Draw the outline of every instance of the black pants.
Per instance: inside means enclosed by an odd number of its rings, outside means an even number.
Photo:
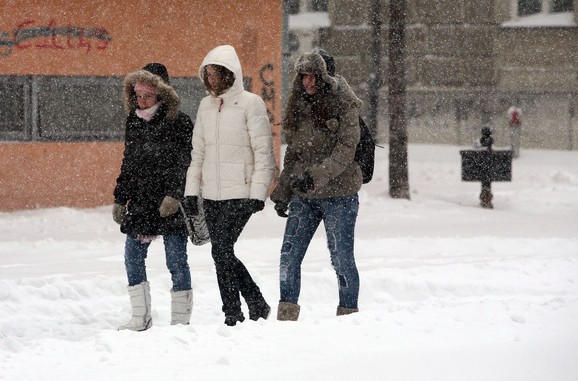
[[[241,202],[237,199],[219,201],[205,200],[203,204],[205,211],[207,226],[211,237],[212,253],[216,269],[217,279],[223,305],[223,311],[226,316],[233,316],[241,313],[240,293],[247,302],[258,301],[263,298],[259,288],[255,283],[243,263],[235,256],[234,245],[252,214],[241,207]]]

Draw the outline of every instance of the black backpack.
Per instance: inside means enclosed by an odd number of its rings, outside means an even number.
[[[359,117],[360,133],[360,140],[356,148],[355,159],[359,164],[361,169],[363,180],[363,185],[371,181],[373,176],[375,159],[375,147],[376,145],[367,125],[361,117]]]

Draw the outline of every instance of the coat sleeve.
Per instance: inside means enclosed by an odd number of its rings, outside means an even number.
[[[180,113],[173,128],[177,131],[178,137],[174,147],[176,158],[175,156],[174,169],[173,167],[170,174],[169,185],[167,191],[167,195],[177,199],[183,199],[187,171],[191,161],[192,142],[193,128],[193,124],[189,116],[183,113]]]
[[[125,205],[134,193],[134,187],[132,179],[134,178],[133,172],[135,165],[137,143],[133,135],[129,118],[126,119],[125,126],[125,133],[124,154],[120,170],[120,173],[116,181],[116,186],[113,192],[115,203]]]
[[[254,157],[254,167],[251,179],[250,198],[264,201],[267,197],[269,188],[275,171],[275,158],[274,158],[272,137],[270,123],[265,104],[260,97],[254,95],[254,100],[248,110],[247,119],[247,127],[249,135],[251,147]]]
[[[331,128],[336,128],[335,138],[336,142],[335,146],[331,154],[320,163],[312,166],[307,170],[313,179],[316,187],[322,187],[328,184],[330,180],[338,176],[348,167],[355,157],[356,148],[360,139],[359,112],[357,107],[351,105],[347,111],[338,119],[330,121],[329,123],[337,123],[337,126],[328,126]]]
[[[186,173],[186,177],[184,195],[187,196],[196,196],[200,195],[200,191],[202,176],[202,169],[205,153],[205,147],[204,130],[201,118],[201,112],[198,110],[195,124],[195,128],[192,135],[191,144],[192,149],[191,154],[191,160]]]
[[[273,202],[280,202],[289,203],[292,193],[290,181],[290,177],[293,172],[293,169],[298,158],[298,157],[291,147],[291,145],[287,145],[284,157],[283,164],[283,168],[279,177],[279,180],[275,188],[270,197]]]

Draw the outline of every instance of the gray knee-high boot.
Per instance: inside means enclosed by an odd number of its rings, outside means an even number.
[[[171,288],[171,325],[175,325],[179,324],[188,325],[191,317],[193,300],[193,294],[192,290],[174,291]]]
[[[127,287],[130,298],[130,302],[132,307],[132,318],[128,323],[119,327],[119,330],[143,331],[148,329],[152,326],[151,307],[151,303],[150,286],[149,282],[143,282],[137,285]]]

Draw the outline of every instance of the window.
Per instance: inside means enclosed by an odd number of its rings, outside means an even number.
[[[31,129],[31,114],[30,109],[31,105],[30,88],[30,78],[26,76],[0,76],[0,139],[7,140],[29,140]]]
[[[9,141],[101,141],[120,140],[124,137],[125,119],[123,88],[123,77],[55,76],[0,76],[0,140]],[[181,110],[189,115],[194,120],[199,101],[206,93],[201,81],[196,77],[178,78],[174,77],[170,79],[181,100]]]
[[[552,8],[552,12],[565,12],[572,11],[573,9],[573,0],[553,0]]]
[[[310,0],[309,6],[309,10],[313,12],[327,12],[328,8],[328,0]]]
[[[124,119],[122,87],[122,78],[106,77],[63,77],[43,76],[33,78],[33,96],[36,100],[38,117],[33,130],[32,139],[37,140],[64,141],[87,140],[101,140],[120,139],[124,134]]]
[[[195,121],[198,106],[202,98],[204,98],[207,94],[203,82],[197,77],[171,77],[170,80],[171,85],[176,91],[179,96],[180,102],[180,110],[190,116],[193,122]]]
[[[300,5],[300,1],[298,0],[285,0],[284,3],[286,7],[288,14],[295,14],[299,13]]]
[[[569,12],[573,10],[573,4],[574,0],[517,0],[517,16],[526,16],[538,13],[554,13]]]
[[[541,4],[542,0],[518,0],[518,15],[520,16],[524,16],[536,13],[539,13],[541,10]]]

